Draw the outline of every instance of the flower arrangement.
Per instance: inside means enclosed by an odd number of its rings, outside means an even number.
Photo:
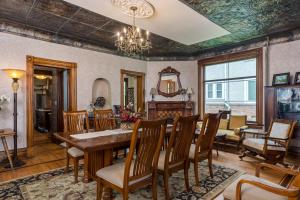
[[[130,103],[123,109],[121,108],[120,112],[121,126],[122,129],[133,129],[134,124],[141,116],[137,113],[134,112],[133,105],[134,104]]]
[[[1,95],[0,98],[0,110],[1,110],[3,105],[6,103],[10,102],[10,98],[5,95]]]

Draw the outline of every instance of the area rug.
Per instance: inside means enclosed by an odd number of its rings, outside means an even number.
[[[55,200],[59,199],[64,200],[92,200],[96,199],[96,183],[93,182],[86,184],[81,181],[74,185],[74,178],[72,172],[65,174],[63,168],[40,174],[0,184],[0,199],[27,200],[44,200],[48,199]],[[213,165],[214,177],[210,179],[207,165],[207,161],[199,163],[200,169],[199,169],[201,181],[200,182],[200,187],[195,186],[193,167],[191,165],[189,172],[189,180],[191,188],[189,192],[185,192],[184,179],[183,171],[176,172],[171,176],[169,181],[170,193],[173,199],[183,200],[188,199],[212,199],[222,192],[225,188],[244,172],[218,165]],[[139,200],[140,199],[152,199],[151,187],[147,187],[136,191],[137,192],[129,194],[129,199]],[[159,176],[158,185],[158,199],[164,199],[163,180],[161,176]],[[117,192],[113,192],[114,199],[118,200],[122,200],[122,195]],[[80,170],[80,181],[83,177],[83,170]]]

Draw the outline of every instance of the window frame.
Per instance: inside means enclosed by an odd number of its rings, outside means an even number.
[[[248,59],[255,58],[256,60],[256,122],[248,122],[248,124],[252,125],[262,126],[263,122],[263,66],[263,48],[255,49],[236,53],[217,56],[210,58],[203,59],[198,61],[198,83],[199,87],[198,98],[198,111],[202,120],[204,115],[205,109],[205,93],[206,95],[205,86],[205,79],[204,81],[205,73],[205,66],[209,65],[218,64],[226,62],[230,62]]]

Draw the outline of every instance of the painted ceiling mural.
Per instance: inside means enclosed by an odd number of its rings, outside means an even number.
[[[146,57],[184,57],[195,56],[206,50],[244,42],[251,39],[258,38],[273,34],[278,32],[290,30],[300,27],[300,0],[180,0],[180,1],[231,33],[228,35],[188,46],[152,33],[151,38],[153,46],[149,54],[145,54]],[[31,31],[36,31],[39,33],[46,34],[51,41],[62,43],[69,39],[75,41],[93,45],[116,53],[116,48],[114,44],[116,37],[116,31],[127,25],[60,0],[0,0],[0,23],[1,31],[5,31],[2,24],[22,28],[23,32],[17,33],[25,36]]]

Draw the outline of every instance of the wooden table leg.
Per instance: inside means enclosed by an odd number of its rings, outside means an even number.
[[[103,163],[103,167],[107,166],[112,165],[113,151],[112,149],[108,149],[103,152],[104,156]],[[110,188],[104,188],[103,198],[104,200],[108,199],[112,199],[112,189]]]
[[[5,151],[10,164],[12,170],[14,168],[13,165],[13,164],[9,151],[8,146],[6,140],[6,138],[5,137],[1,137],[1,138],[3,145]]]
[[[95,182],[97,178],[96,173],[98,170],[104,167],[109,166],[112,164],[113,156],[113,150],[111,149],[105,149],[107,150],[103,150],[92,152],[85,152],[84,157],[84,182],[87,183],[88,183],[92,178]],[[112,199],[112,190],[109,188],[104,188],[103,197],[103,199]]]
[[[89,175],[89,171],[90,159],[89,152],[85,151],[84,156],[84,178],[83,182],[86,183],[88,183],[90,179]]]

